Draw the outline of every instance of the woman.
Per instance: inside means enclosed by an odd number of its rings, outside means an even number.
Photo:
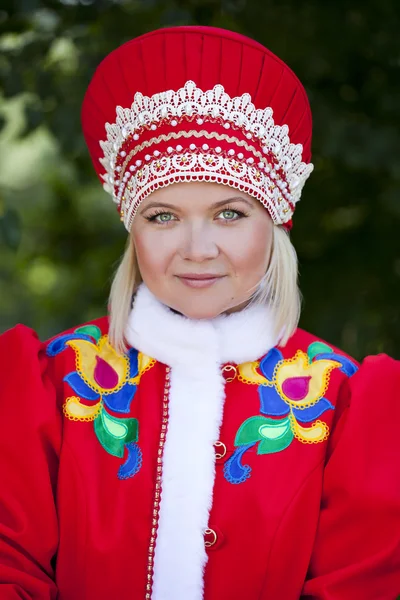
[[[307,98],[301,83],[284,63],[257,43],[233,32],[203,27],[179,27],[152,32],[119,47],[100,64],[87,91],[82,112],[83,129],[95,167],[116,204],[129,235],[127,248],[112,286],[108,317],[77,327],[42,344],[34,333],[21,325],[4,334],[1,341],[3,372],[1,415],[2,494],[0,506],[1,598],[201,600],[392,599],[400,592],[398,430],[400,369],[396,362],[385,356],[367,358],[362,366],[325,342],[297,328],[299,309],[296,256],[287,233],[305,181],[310,173],[311,116]]]

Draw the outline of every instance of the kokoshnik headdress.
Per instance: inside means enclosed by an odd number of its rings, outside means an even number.
[[[242,191],[261,201],[268,211],[274,223],[290,229],[293,214],[304,184],[312,170],[310,147],[312,130],[311,113],[306,93],[301,83],[287,65],[262,45],[240,34],[216,28],[196,26],[185,26],[162,29],[148,33],[124,44],[108,55],[98,67],[85,95],[82,111],[83,132],[97,173],[113,199],[128,232],[140,203],[154,190],[176,182],[199,181],[217,182]]]

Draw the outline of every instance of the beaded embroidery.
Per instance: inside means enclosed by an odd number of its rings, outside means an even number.
[[[290,206],[283,196],[282,187],[278,187],[278,181],[274,182],[262,169],[270,170],[264,163],[252,164],[243,162],[238,158],[220,155],[221,149],[217,147],[214,152],[211,148],[206,152],[196,150],[168,155],[168,151],[149,163],[142,165],[130,179],[125,189],[121,207],[125,222],[129,230],[139,204],[152,192],[159,188],[177,181],[203,181],[216,182],[249,193],[260,201],[269,211],[274,222],[278,222],[282,215],[290,214]]]
[[[304,444],[312,444],[324,442],[329,437],[329,426],[318,418],[328,410],[333,410],[334,406],[324,396],[328,389],[331,371],[337,368],[350,378],[358,368],[347,358],[334,352],[329,346],[320,342],[313,342],[308,348],[307,354],[299,350],[293,358],[284,360],[281,351],[274,347],[260,362],[246,363],[238,366],[240,382],[257,386],[260,400],[260,415],[248,418],[238,429],[234,443],[237,448],[224,467],[224,476],[231,483],[238,484],[243,482],[251,475],[251,467],[241,462],[246,451],[257,444],[257,454],[261,455],[284,451],[295,439]]]
[[[139,435],[138,419],[112,415],[111,412],[123,415],[130,412],[130,407],[142,375],[155,364],[155,360],[131,348],[127,354],[118,354],[110,344],[107,335],[102,336],[99,327],[92,325],[88,325],[76,329],[73,333],[59,336],[49,343],[47,350],[48,356],[55,356],[69,347],[75,351],[76,370],[66,375],[64,379],[77,395],[68,397],[63,406],[64,415],[71,421],[94,422],[94,430],[98,440],[106,451],[115,457],[122,458],[127,455],[125,462],[119,467],[118,478],[125,479],[133,476],[141,469],[142,453],[137,443]]]
[[[183,87],[176,91],[171,90],[160,92],[149,97],[137,92],[130,108],[117,107],[115,124],[106,123],[107,139],[99,143],[105,155],[99,160],[107,172],[103,173],[104,187],[112,196],[119,208],[128,231],[139,202],[160,186],[179,181],[215,181],[249,192],[262,201],[270,211],[275,224],[285,224],[291,219],[296,202],[300,199],[302,187],[313,169],[313,165],[302,162],[302,144],[291,144],[287,125],[279,126],[274,123],[272,108],[256,109],[249,94],[231,98],[219,84],[204,92],[192,81],[187,81]],[[131,162],[133,157],[151,145],[146,139],[140,142],[141,137],[162,127],[175,128],[179,123],[179,132],[191,126],[193,130],[182,136],[188,139],[185,149],[179,144],[169,149],[173,156],[183,151],[185,156],[192,152],[196,159],[191,168],[184,169],[172,161],[164,161],[161,174],[153,167],[158,163],[161,152],[156,149],[148,159],[140,155],[135,162]],[[242,164],[235,173],[230,172],[230,178],[223,172],[221,181],[215,177],[216,169],[210,168],[207,162],[208,143],[193,149],[189,137],[211,139],[211,132],[195,130],[195,126],[211,125],[237,133],[229,137],[233,160]],[[145,187],[140,183],[142,167],[149,160],[149,172],[153,184]],[[254,184],[249,161],[257,160],[260,174]],[[268,195],[268,181],[279,189],[274,196]],[[163,134],[158,138],[165,141],[170,138]],[[171,139],[178,139],[174,132],[170,132]],[[252,144],[244,145],[244,140],[250,140]],[[242,152],[243,144],[248,155]],[[135,193],[140,191],[140,201]],[[279,196],[280,206],[275,205]],[[229,166],[222,164],[226,169],[230,171]]]

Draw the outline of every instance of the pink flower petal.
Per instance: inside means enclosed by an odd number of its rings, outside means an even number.
[[[311,376],[301,376],[299,377],[294,377],[286,379],[282,384],[282,391],[290,400],[297,401],[303,400],[307,395],[309,391],[309,383],[311,379]]]
[[[96,356],[96,365],[94,371],[94,379],[98,385],[102,388],[107,390],[115,388],[118,384],[118,373],[114,370],[112,366],[99,356]]]

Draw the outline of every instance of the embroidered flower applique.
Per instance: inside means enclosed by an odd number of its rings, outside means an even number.
[[[331,370],[338,369],[350,378],[358,368],[349,359],[336,353],[328,346],[321,342],[314,342],[308,348],[307,354],[299,350],[292,359],[284,359],[280,349],[274,348],[259,362],[244,363],[238,367],[240,380],[245,384],[257,384],[260,401],[260,415],[251,417],[242,423],[237,432],[234,443],[237,449],[226,463],[224,469],[225,478],[230,482],[236,484],[244,482],[251,475],[251,467],[241,462],[246,451],[257,444],[257,454],[261,455],[279,452],[287,448],[295,438],[300,442],[306,444],[321,443],[329,437],[329,428],[325,422],[319,419],[327,410],[333,410],[335,406],[325,397],[329,384]]]
[[[49,343],[47,350],[48,356],[55,356],[69,347],[74,350],[76,358],[76,370],[66,375],[64,379],[76,394],[67,398],[63,407],[64,415],[72,421],[93,422],[96,436],[107,453],[123,459],[126,448],[127,458],[118,471],[118,478],[125,479],[132,477],[140,470],[142,462],[142,453],[137,443],[139,434],[139,426],[137,418],[127,418],[122,415],[129,413],[131,404],[141,377],[148,370],[155,364],[154,360],[134,349],[123,355],[116,352],[109,342],[107,335],[102,336],[99,328],[94,325],[87,325],[76,329],[73,333],[59,336]],[[113,416],[110,411],[122,416]]]

